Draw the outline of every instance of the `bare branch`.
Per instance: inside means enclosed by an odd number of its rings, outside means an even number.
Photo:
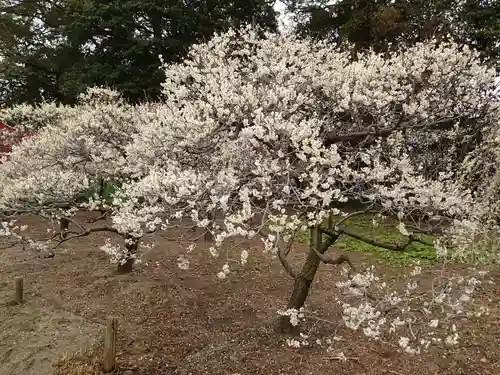
[[[288,261],[285,254],[288,254],[290,250],[293,243],[293,239],[291,239],[287,244],[287,246],[285,252],[283,250],[281,246],[278,246],[278,257],[283,267],[286,271],[290,277],[294,278],[294,279],[298,277],[298,273],[292,266]]]
[[[339,226],[346,221],[354,217],[365,214],[378,212],[371,209],[373,205],[370,206],[370,207],[365,210],[359,211],[354,212],[347,215],[337,222],[335,226]],[[331,230],[334,228],[330,227],[328,228]]]
[[[352,231],[346,228],[336,228],[336,231],[341,234],[344,234],[351,237],[371,245],[393,251],[402,251],[406,250],[409,245],[414,242],[418,242],[423,244],[429,246],[433,247],[433,244],[420,238],[416,237],[412,235],[408,236],[406,241],[400,244],[394,244],[390,243],[380,242],[375,239],[366,237],[358,233]],[[330,230],[322,229],[323,233],[330,235],[335,235],[335,232],[331,232]]]
[[[316,255],[323,263],[333,265],[340,265],[344,263],[348,263],[353,273],[354,271],[355,273],[355,268],[353,264],[347,255],[343,254],[333,259],[325,255],[320,252],[313,246],[311,246],[311,248],[315,253]]]
[[[118,234],[120,233],[114,228],[105,226],[105,227],[88,228],[83,231],[78,233],[76,232],[67,232],[68,236],[63,239],[61,239],[57,241],[58,243],[55,247],[55,248],[59,247],[62,243],[73,239],[75,238],[84,237],[90,235],[91,233],[102,232],[110,232]],[[70,234],[74,234],[72,236],[68,235]]]
[[[107,215],[108,215],[110,211],[104,210],[97,210],[102,214],[95,218],[89,218],[87,219],[87,223],[95,223],[98,221],[105,220]]]
[[[426,122],[422,122],[418,124],[414,124],[410,121],[402,123],[398,123],[394,126],[381,129],[371,129],[367,131],[349,133],[347,134],[339,134],[335,131],[327,132],[324,137],[323,143],[326,148],[338,142],[355,142],[360,143],[368,137],[387,137],[397,130],[408,128],[414,129],[429,128],[429,129],[442,127],[447,128],[453,126],[455,120],[462,118],[462,116],[458,116],[456,117],[448,117],[437,120],[431,123]]]

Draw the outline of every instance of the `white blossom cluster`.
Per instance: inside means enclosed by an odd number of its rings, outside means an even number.
[[[483,271],[473,272],[466,277],[441,274],[434,275],[431,287],[421,284],[422,269],[417,264],[406,282],[404,290],[392,290],[384,283],[377,282],[378,277],[374,275],[373,267],[363,273],[355,275],[345,282],[339,282],[336,286],[345,292],[345,301],[338,299],[337,303],[343,307],[343,320],[346,327],[356,331],[360,330],[367,338],[386,341],[396,340],[398,347],[408,354],[419,354],[431,346],[444,344],[448,346],[458,345],[460,339],[456,325],[457,319],[463,316],[470,317],[479,317],[488,313],[488,307],[474,303],[474,298],[481,285],[493,282],[485,277],[487,273]],[[418,326],[418,334],[413,328]],[[363,280],[357,283],[353,280]],[[357,288],[357,292],[352,291]]]
[[[24,131],[35,131],[54,123],[67,116],[68,112],[77,111],[80,109],[63,105],[59,105],[55,103],[48,102],[38,105],[19,104],[11,107],[4,107],[0,108],[0,120],[4,123],[13,128],[19,129],[20,128]]]
[[[487,271],[472,270],[468,275],[454,276],[442,274],[434,275],[431,289],[421,285],[419,277],[423,275],[421,267],[416,265],[403,290],[392,290],[375,275],[373,267],[352,276],[344,282],[340,282],[335,286],[344,292],[344,298],[336,300],[343,310],[342,322],[346,329],[361,332],[366,338],[388,344],[407,354],[415,355],[423,353],[432,347],[451,348],[460,344],[461,337],[457,325],[463,317],[475,318],[490,314],[488,307],[474,302],[474,297],[480,292],[479,288],[495,282],[487,277]],[[293,309],[278,311],[280,315],[290,316],[293,327],[303,321],[310,320],[326,321],[301,308],[301,310]],[[286,339],[285,344],[296,349],[309,346],[312,339],[310,331],[306,334],[300,332],[300,337]],[[316,344],[321,347],[326,344],[328,353],[338,351],[339,345],[334,342],[343,341],[343,337],[336,335],[325,340],[315,339]],[[340,329],[336,326],[335,333]],[[352,292],[355,288],[359,292]]]
[[[92,104],[83,102],[79,108],[70,110],[59,117],[57,121],[51,122],[39,130],[36,135],[28,138],[11,153],[9,160],[2,165],[1,201],[5,205],[14,205],[28,201],[38,204],[59,202],[68,203],[89,187],[91,183],[100,177],[106,176],[115,177],[124,160],[123,147],[134,131],[135,124],[128,125],[133,122],[134,116],[124,105],[116,104]]]
[[[302,320],[304,320],[305,316],[304,313],[304,309],[303,307],[299,309],[295,309],[291,308],[284,311],[278,311],[279,316],[286,316],[290,317],[290,321],[293,327],[294,326],[298,326]]]
[[[138,255],[134,253],[130,253],[120,245],[112,243],[108,237],[105,242],[100,248],[101,250],[109,256],[110,262],[118,264],[123,265],[132,258],[136,262],[140,262],[140,259],[138,259]]]
[[[102,182],[120,183],[127,176],[125,146],[130,142],[138,126],[152,113],[151,106],[132,106],[124,103],[116,92],[101,88],[91,88],[80,99],[80,104],[75,107],[56,106],[50,103],[37,107],[21,106],[1,112],[10,122],[16,122],[16,128],[32,130],[37,127],[36,132],[23,140],[19,145],[15,145],[0,169],[0,215],[7,219],[14,218],[19,214],[32,213],[57,221],[62,217],[71,218],[79,211],[90,211],[99,210],[110,213],[113,209],[112,202],[100,195],[99,186]],[[135,257],[124,247],[112,248],[106,245],[102,249],[109,254],[111,261],[122,263],[130,256]],[[79,228],[79,235],[87,234],[87,228]],[[120,232],[125,236],[133,233]],[[47,241],[54,240],[53,235]]]
[[[495,73],[479,64],[476,52],[465,49],[459,52],[456,45],[421,44],[386,59],[370,52],[353,63],[346,54],[324,44],[296,39],[292,36],[269,35],[263,40],[250,28],[215,36],[209,43],[194,46],[184,63],[166,66],[165,99],[152,118],[141,126],[126,149],[128,159],[124,168],[134,179],[122,184],[115,197],[117,211],[112,218],[121,231],[132,231],[138,235],[146,228],[166,228],[185,219],[213,233],[217,248],[229,237],[264,235],[263,241],[268,252],[275,254],[277,243],[299,227],[316,225],[327,216],[332,204],[361,199],[381,205],[387,213],[397,214],[402,218],[418,211],[454,219],[460,224],[465,217],[473,221],[481,214],[472,192],[462,187],[452,172],[443,169],[433,177],[423,173],[421,161],[410,152],[412,142],[430,135],[448,140],[453,129],[469,132],[487,125],[497,109],[488,94]],[[349,147],[349,141],[361,133],[366,133],[358,147]],[[211,212],[220,212],[216,219],[210,219]],[[477,113],[488,114],[478,119]]]

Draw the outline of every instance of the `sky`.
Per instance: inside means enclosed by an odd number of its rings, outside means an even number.
[[[274,10],[280,13],[279,20],[278,18],[280,32],[285,30],[292,25],[292,22],[289,15],[287,17],[285,10],[286,8],[282,1],[276,1],[274,6]]]

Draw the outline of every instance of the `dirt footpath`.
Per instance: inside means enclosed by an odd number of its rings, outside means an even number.
[[[96,345],[95,341],[102,329],[98,324],[92,323],[83,318],[67,312],[35,306],[31,303],[26,303],[20,306],[5,305],[0,308],[0,366],[2,375],[52,375],[54,370],[52,363],[61,355],[65,353],[72,354],[81,350],[90,349]],[[7,300],[12,289],[11,285],[3,284],[1,290],[2,301]]]

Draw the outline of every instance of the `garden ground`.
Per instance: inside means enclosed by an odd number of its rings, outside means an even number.
[[[296,349],[284,345],[285,338],[276,332],[277,310],[283,308],[291,290],[292,283],[277,261],[262,254],[260,242],[248,242],[240,247],[253,247],[247,265],[236,269],[224,281],[215,277],[225,260],[212,258],[201,240],[189,255],[191,262],[189,270],[180,270],[177,265],[178,256],[185,253],[186,244],[178,244],[159,237],[155,239],[156,247],[146,253],[142,262],[131,275],[116,275],[106,256],[99,248],[106,236],[94,235],[69,242],[57,249],[53,258],[43,259],[30,252],[14,247],[0,252],[0,366],[2,375],[86,375],[99,374],[100,346],[105,321],[108,316],[118,317],[118,368],[115,373],[126,375],[177,374],[181,375],[222,374],[258,375],[299,374],[373,375],[385,374],[500,375],[500,270],[494,269],[489,273],[495,283],[482,291],[478,298],[492,309],[490,315],[473,322],[458,322],[461,343],[451,351],[436,350],[417,356],[403,355],[391,346],[368,341],[360,335],[340,328],[340,308],[334,299],[339,292],[334,285],[341,278],[337,269],[322,264],[307,303],[308,310],[324,320],[308,319],[302,329],[311,335],[311,347]],[[389,279],[397,278],[402,266],[372,256],[354,252],[351,256],[358,269],[373,263]],[[11,304],[16,277],[24,277],[25,301],[21,306]],[[331,352],[314,343],[317,338],[323,341],[335,335],[342,335],[342,340],[333,342]],[[345,363],[333,358],[341,351],[349,358]],[[298,249],[294,260],[299,262],[305,252]],[[46,231],[41,223],[35,223],[41,235]]]

